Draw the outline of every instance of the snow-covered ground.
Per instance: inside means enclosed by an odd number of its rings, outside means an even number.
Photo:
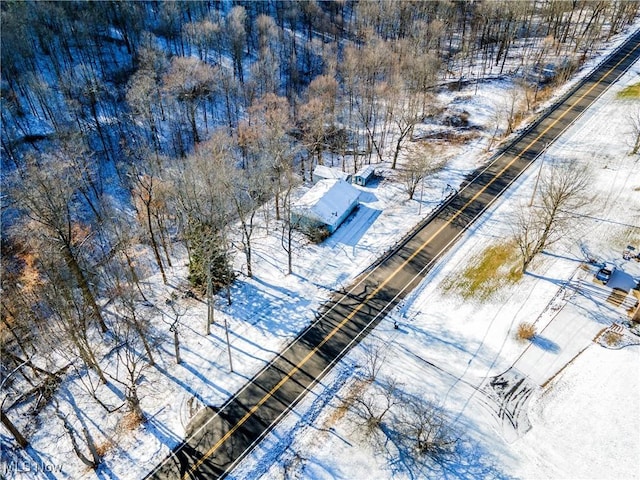
[[[460,445],[464,461],[430,468],[431,476],[456,478],[503,477],[640,477],[638,460],[640,421],[637,404],[640,393],[638,374],[639,346],[610,351],[591,342],[596,333],[627,314],[606,300],[608,289],[592,282],[593,272],[578,268],[584,246],[597,257],[615,262],[626,273],[640,277],[640,264],[621,261],[622,247],[634,240],[640,248],[640,162],[628,154],[626,117],[636,103],[616,99],[616,91],[640,80],[638,64],[549,151],[545,163],[570,158],[590,166],[594,174],[592,212],[576,221],[575,234],[535,261],[529,274],[514,286],[500,290],[486,301],[465,301],[442,286],[457,275],[488,246],[510,234],[509,221],[513,206],[530,198],[535,170],[525,175],[494,209],[437,265],[420,287],[316,388],[232,475],[236,478],[282,478],[285,474],[302,478],[399,478],[408,476],[397,463],[366,445],[334,408],[358,375],[364,351],[380,341],[388,352],[380,375],[394,375],[408,392],[438,400],[464,433]],[[178,257],[166,288],[156,274],[146,278],[151,290],[149,311],[168,340],[175,313],[164,300],[177,293],[182,363],[176,366],[171,341],[162,343],[154,366],[145,370],[140,386],[141,403],[149,421],[131,431],[117,414],[108,414],[91,398],[78,380],[63,385],[62,408],[81,410],[79,418],[68,417],[80,432],[83,423],[107,454],[96,473],[79,463],[57,417],[47,410],[40,416],[42,424],[32,426],[31,445],[21,464],[3,466],[12,478],[142,478],[183,438],[189,420],[201,405],[219,405],[235,392],[309,322],[333,290],[341,288],[378,258],[448,194],[447,184],[455,186],[487,158],[487,134],[451,149],[452,160],[410,202],[384,163],[375,166],[383,178],[362,189],[358,213],[321,245],[312,245],[297,237],[292,275],[286,275],[286,256],[273,219],[262,223],[254,238],[254,278],[240,277],[231,291],[232,305],[219,298],[211,334],[204,335],[205,305],[198,299],[184,298],[186,271],[184,255]],[[495,403],[486,381],[516,365],[531,391],[520,428],[505,424],[490,406]],[[506,79],[469,86],[460,92],[442,92],[441,101],[468,112],[470,125],[489,129],[493,112],[511,83]],[[514,328],[522,321],[536,322],[541,341],[528,347],[514,339]],[[98,397],[112,406],[121,402],[122,394],[114,385],[98,387]],[[229,371],[223,319],[229,326],[233,372]],[[552,333],[560,320],[585,335]],[[538,386],[551,378],[567,361],[574,360],[543,389]],[[244,270],[243,257],[238,255],[236,268]],[[3,445],[11,444],[3,430]]]
[[[571,160],[593,173],[592,200],[588,215],[576,218],[572,234],[535,260],[529,272],[516,285],[501,288],[486,301],[465,301],[443,285],[458,277],[484,250],[510,236],[513,208],[530,200],[537,168],[525,175],[491,212],[482,219],[403,304],[329,375],[233,473],[233,478],[333,478],[612,478],[621,479],[640,478],[640,370],[640,337],[629,335],[633,345],[612,349],[593,341],[607,326],[622,332],[620,325],[629,319],[626,306],[635,303],[631,292],[621,306],[611,294],[615,285],[622,286],[631,278],[640,279],[640,262],[622,260],[622,251],[627,244],[640,244],[640,158],[629,154],[627,116],[640,105],[638,101],[620,100],[616,95],[623,87],[640,82],[640,65],[636,65],[590,109],[547,153],[546,164]],[[337,413],[351,389],[367,361],[365,353],[382,342],[386,356],[379,377],[397,379],[406,391],[442,404],[461,436],[454,463],[427,461],[419,472],[403,467],[403,457],[392,449],[382,453],[365,440],[346,414]],[[512,405],[517,428],[499,415],[495,389],[490,388],[493,377],[512,383],[522,378],[526,397],[522,404]],[[619,268],[607,287],[593,280],[597,267],[585,265],[585,251],[601,260],[613,262]],[[524,321],[536,324],[538,334],[533,342],[521,343],[514,338],[517,326]]]

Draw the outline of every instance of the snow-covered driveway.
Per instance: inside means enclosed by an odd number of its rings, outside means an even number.
[[[576,279],[568,282],[559,292],[562,296],[567,297],[567,301],[556,305],[549,320],[537,322],[538,332],[527,347],[513,364],[513,368],[539,386],[543,386],[591,344],[601,332],[612,324],[612,320],[618,313],[622,318],[625,312],[626,302],[611,302],[612,291],[611,283],[606,286],[592,280],[592,273],[579,270]]]
[[[552,378],[578,355],[590,345],[598,334],[606,327],[589,317],[576,314],[575,305],[567,304],[542,331],[537,334],[526,349],[514,364],[514,368],[527,377],[534,383],[541,386]]]

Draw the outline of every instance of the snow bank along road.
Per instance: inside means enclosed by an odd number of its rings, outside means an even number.
[[[157,479],[220,478],[225,476],[328,371],[331,367],[384,318],[387,313],[418,284],[437,260],[464,232],[516,179],[544,151],[545,146],[557,139],[582,112],[628,69],[640,54],[640,31],[638,31],[589,75],[577,84],[529,127],[492,159],[488,166],[474,173],[457,193],[388,255],[362,275],[344,292],[337,294],[327,303],[321,316],[298,336],[289,346],[250,380],[238,393],[219,408],[209,407],[200,412],[191,423],[188,437],[147,477]]]

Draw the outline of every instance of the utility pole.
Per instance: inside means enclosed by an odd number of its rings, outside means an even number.
[[[214,310],[213,289],[211,275],[211,266],[209,261],[207,272],[207,315],[206,326],[205,330],[207,336],[210,334],[210,329],[211,325],[214,321]]]
[[[233,373],[233,366],[231,353],[229,335],[228,324],[227,319],[225,314],[224,318],[225,332],[227,345],[229,364],[230,372]]]
[[[421,189],[419,207],[419,217],[421,214],[422,204],[424,188],[424,175],[421,180]]]

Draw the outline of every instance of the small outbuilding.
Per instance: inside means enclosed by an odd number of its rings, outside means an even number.
[[[355,208],[358,204],[358,199],[360,191],[342,179],[324,179],[319,181],[291,207],[291,213],[292,221],[302,230],[308,231],[314,228],[325,228],[329,233],[333,233]]]
[[[348,174],[337,168],[330,167],[323,165],[317,165],[314,169],[312,175],[312,180],[314,184],[321,180],[328,179],[349,181],[351,176]]]
[[[374,166],[368,165],[361,169],[353,176],[352,183],[362,186],[365,186],[369,180],[373,178],[375,173]]]

